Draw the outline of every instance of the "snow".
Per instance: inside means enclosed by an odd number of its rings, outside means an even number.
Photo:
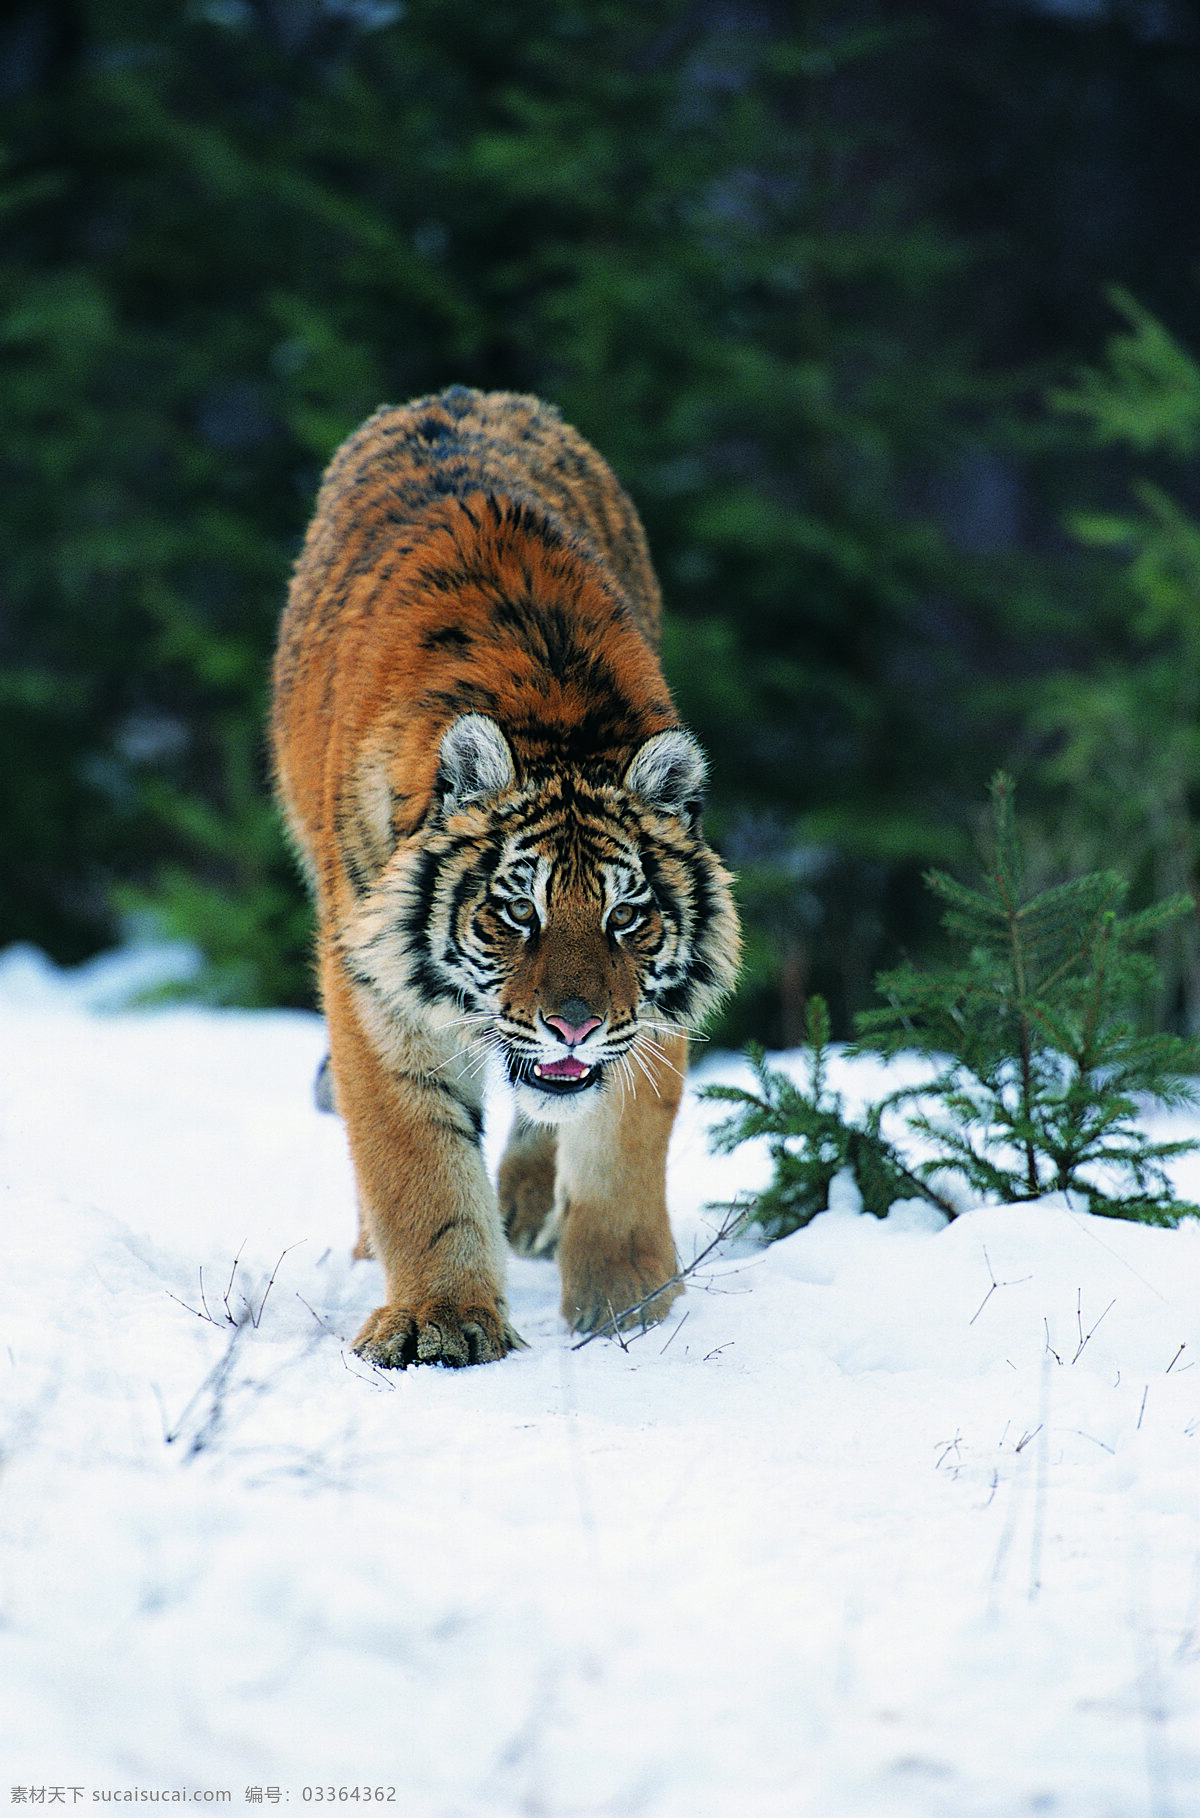
[[[230,1792],[232,1805],[361,1804],[368,1788],[405,1818],[1019,1818],[1189,1818],[1200,1800],[1200,1223],[1165,1231],[1092,1218],[1068,1201],[973,1209],[948,1225],[915,1202],[863,1217],[847,1182],[810,1228],[765,1249],[743,1239],[705,1261],[665,1325],[626,1341],[579,1344],[560,1325],[553,1265],[512,1259],[509,1297],[529,1350],[481,1370],[378,1373],[350,1355],[347,1342],[378,1298],[375,1266],[350,1263],[354,1198],[340,1125],[311,1108],[322,1029],[307,1015],[110,1008],[162,968],[160,956],[124,955],[69,975],[20,950],[0,957],[0,1231],[0,1796]],[[712,1157],[705,1130],[721,1112],[688,1095],[672,1155],[670,1201],[684,1258],[708,1244],[725,1200],[765,1177],[761,1154]],[[843,1062],[836,1084],[851,1099],[878,1089],[879,1071]],[[1176,1164],[1180,1193],[1200,1198],[1200,1157]],[[743,1078],[738,1061],[717,1056],[700,1075]]]

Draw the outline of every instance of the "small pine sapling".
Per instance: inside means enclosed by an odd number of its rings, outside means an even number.
[[[757,1091],[730,1085],[713,1085],[703,1089],[702,1097],[736,1107],[730,1117],[712,1131],[711,1139],[718,1152],[728,1153],[750,1138],[767,1138],[774,1176],[748,1214],[769,1242],[803,1226],[828,1207],[831,1182],[848,1170],[860,1194],[865,1210],[882,1218],[897,1199],[919,1196],[949,1213],[951,1209],[929,1183],[911,1170],[880,1128],[884,1106],[868,1109],[861,1121],[851,1120],[841,1095],[828,1085],[830,1029],[827,1005],[816,995],[808,1003],[809,1080],[805,1086],[767,1063],[762,1048],[751,1047],[747,1054],[757,1082]]]
[[[1081,1193],[1093,1212],[1170,1226],[1200,1208],[1174,1199],[1166,1163],[1196,1147],[1192,1140],[1153,1141],[1140,1123],[1146,1108],[1176,1109],[1193,1101],[1200,1047],[1171,1033],[1140,1034],[1136,1012],[1156,984],[1156,967],[1142,949],[1171,921],[1192,911],[1191,899],[1179,895],[1140,913],[1122,914],[1127,885],[1113,872],[1097,872],[1040,892],[1029,889],[1015,821],[1012,782],[1001,775],[992,784],[991,836],[982,879],[974,889],[936,871],[926,881],[946,905],[945,927],[966,950],[959,963],[924,972],[907,965],[875,980],[886,1006],[859,1017],[856,1050],[889,1056],[916,1052],[928,1057],[932,1072],[919,1084],[901,1086],[855,1117],[829,1084],[830,1034],[827,1007],[816,997],[809,1003],[809,1079],[805,1086],[767,1063],[760,1048],[748,1053],[759,1089],[711,1085],[703,1095],[736,1108],[712,1133],[713,1146],[724,1153],[753,1138],[766,1138],[775,1173],[749,1215],[769,1240],[796,1230],[828,1207],[831,1181],[849,1170],[867,1211],[882,1217],[896,1200],[920,1196],[953,1218],[957,1207],[945,1194],[955,1179],[971,1201],[1025,1202],[1059,1190]]]
[[[887,1107],[908,1107],[908,1128],[928,1154],[915,1168],[925,1179],[958,1175],[970,1193],[1010,1203],[1068,1189],[1081,1192],[1094,1212],[1166,1225],[1198,1209],[1175,1201],[1165,1163],[1194,1147],[1192,1141],[1151,1141],[1139,1121],[1149,1104],[1171,1110],[1191,1102],[1200,1058],[1197,1045],[1171,1033],[1139,1034],[1136,1013],[1155,983],[1156,968],[1142,948],[1168,923],[1192,911],[1191,900],[1179,895],[1139,913],[1122,914],[1127,885],[1115,872],[1095,872],[1043,891],[1030,892],[1015,820],[1011,779],[999,775],[993,783],[990,845],[980,886],[972,889],[937,871],[926,881],[947,906],[943,925],[967,951],[959,964],[922,973],[907,965],[875,981],[887,1006],[859,1017],[859,1044],[888,1055],[915,1050],[940,1058],[933,1080],[891,1094]]]

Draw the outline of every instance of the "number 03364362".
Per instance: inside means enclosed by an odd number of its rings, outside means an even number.
[[[303,1801],[314,1803],[378,1802],[391,1804],[396,1802],[396,1788],[387,1786],[305,1786],[302,1790]]]

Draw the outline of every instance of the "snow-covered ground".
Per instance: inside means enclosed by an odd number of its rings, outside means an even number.
[[[348,1354],[347,1341],[378,1297],[374,1265],[352,1264],[353,1194],[339,1125],[310,1108],[320,1024],[304,1015],[103,1010],[130,982],[124,960],[63,976],[24,952],[0,960],[0,1799],[229,1792],[233,1806],[378,1804],[409,1818],[964,1818],[1195,1818],[1200,1800],[1200,1223],[1167,1232],[1094,1219],[1061,1202],[973,1211],[948,1226],[910,1206],[879,1222],[844,1206],[770,1249],[743,1242],[705,1265],[665,1326],[627,1341],[576,1345],[559,1324],[554,1266],[513,1260],[510,1300],[530,1350],[485,1369],[378,1374]],[[707,1154],[707,1109],[691,1101],[680,1124],[670,1182],[676,1233],[685,1258],[705,1245],[718,1216],[705,1208],[761,1179],[762,1158]],[[1178,1164],[1181,1192],[1200,1198],[1200,1160]],[[849,1093],[874,1083],[846,1069]]]

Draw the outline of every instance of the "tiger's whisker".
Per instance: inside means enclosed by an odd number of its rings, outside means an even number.
[[[466,1079],[474,1079],[486,1064],[492,1049],[500,1047],[492,1030],[483,1030],[429,1071],[435,1075],[451,1065],[462,1065]]]
[[[652,1060],[654,1064],[667,1070],[683,1081],[687,1075],[686,1059],[683,1067],[676,1063],[658,1041],[644,1031],[639,1031],[633,1045],[638,1048]]]
[[[469,1012],[449,1020],[442,1026],[447,1030],[459,1028],[472,1023],[477,1023],[485,1025],[494,1022],[494,1013],[487,1011],[479,1011],[475,1012]]]
[[[685,1072],[671,1061],[664,1050],[654,1038],[640,1034],[633,1045],[637,1047],[641,1042],[648,1050],[654,1061],[666,1068],[682,1080],[685,1076]]]
[[[640,1015],[637,1019],[639,1027],[660,1031],[666,1036],[682,1037],[691,1042],[706,1042],[711,1038],[682,1024],[666,1022]]]
[[[639,1069],[656,1094],[660,1095],[659,1083],[645,1057],[639,1050],[638,1046],[635,1042],[628,1051],[629,1058]]]

